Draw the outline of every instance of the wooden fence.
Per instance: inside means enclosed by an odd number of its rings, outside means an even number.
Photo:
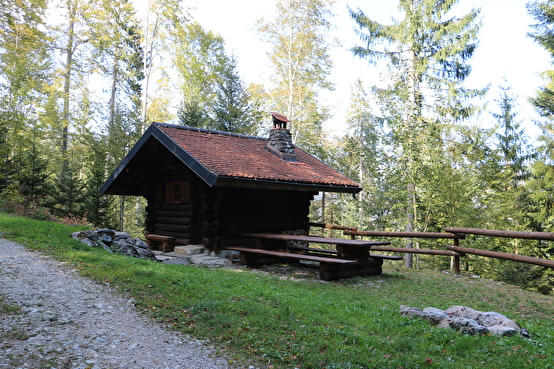
[[[332,229],[343,230],[344,235],[348,235],[353,239],[357,237],[415,238],[424,239],[453,239],[453,245],[446,245],[446,250],[438,250],[380,246],[375,246],[370,249],[377,251],[395,252],[449,256],[453,258],[453,267],[456,274],[460,274],[460,257],[470,254],[507,260],[522,262],[547,267],[554,268],[554,260],[533,257],[464,247],[459,245],[459,239],[465,239],[465,234],[482,235],[496,237],[515,238],[554,241],[554,233],[538,232],[526,232],[495,230],[471,228],[464,228],[450,227],[444,228],[445,233],[419,232],[398,232],[376,231],[360,231],[353,227],[349,227],[334,225],[315,223],[310,223],[310,226]]]

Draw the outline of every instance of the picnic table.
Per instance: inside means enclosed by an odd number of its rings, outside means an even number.
[[[333,280],[358,276],[382,274],[383,259],[398,260],[402,257],[370,254],[370,247],[380,245],[389,245],[391,242],[379,241],[370,241],[321,237],[315,236],[266,233],[248,233],[244,236],[256,238],[256,247],[228,247],[229,250],[239,251],[242,264],[253,266],[291,261],[305,260],[319,262],[320,278],[324,280]],[[309,247],[313,243],[334,245],[334,249],[328,249]],[[309,246],[298,245],[299,242]]]

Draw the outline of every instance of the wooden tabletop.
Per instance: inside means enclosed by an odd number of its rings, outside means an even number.
[[[390,245],[390,242],[380,241],[367,241],[361,240],[343,239],[324,237],[315,236],[297,235],[277,234],[267,233],[246,233],[245,236],[262,239],[278,240],[289,241],[297,241],[319,243],[340,245],[351,246],[368,247],[380,245]]]

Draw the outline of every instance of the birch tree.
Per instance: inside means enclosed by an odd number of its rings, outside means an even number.
[[[327,109],[322,106],[318,99],[320,90],[333,90],[333,84],[328,79],[333,65],[329,52],[332,46],[336,44],[330,36],[331,24],[329,19],[333,16],[331,9],[335,1],[329,0],[278,0],[277,5],[277,12],[275,20],[260,19],[257,23],[257,29],[262,39],[273,47],[268,54],[272,71],[271,79],[272,85],[269,92],[274,110],[284,114],[291,122],[291,132],[295,143],[313,152],[319,150],[322,133],[322,124],[328,117]]]
[[[23,0],[15,2],[8,1],[0,3],[0,68],[0,154],[3,162],[12,157],[20,142],[19,138],[22,133],[38,116],[37,108],[42,98],[45,86],[48,79],[51,60],[48,51],[48,37],[44,31],[44,21],[46,6],[46,2],[42,0]]]
[[[44,31],[44,25],[46,2],[42,0],[22,0],[20,1],[0,1],[0,197],[4,199],[9,197],[5,192],[10,192],[18,198],[17,177],[18,171],[13,159],[18,156],[22,157],[26,150],[35,148],[36,141],[26,136],[37,128],[40,106],[50,74],[51,59],[48,53],[48,37]]]

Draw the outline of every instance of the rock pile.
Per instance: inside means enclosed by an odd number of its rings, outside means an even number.
[[[102,248],[108,251],[139,258],[146,259],[156,260],[155,254],[149,249],[146,243],[139,239],[132,238],[128,233],[115,231],[108,229],[98,229],[76,232],[71,234],[72,238],[79,240],[83,243],[89,246]]]
[[[482,312],[468,307],[460,306],[452,306],[444,311],[436,308],[430,307],[421,310],[417,308],[400,305],[400,312],[403,316],[414,317],[421,317],[427,320],[433,324],[445,328],[449,328],[458,329],[465,333],[482,335],[487,334],[506,336],[518,334],[528,338],[530,336],[526,329],[522,327],[514,321],[501,314],[494,312]]]

